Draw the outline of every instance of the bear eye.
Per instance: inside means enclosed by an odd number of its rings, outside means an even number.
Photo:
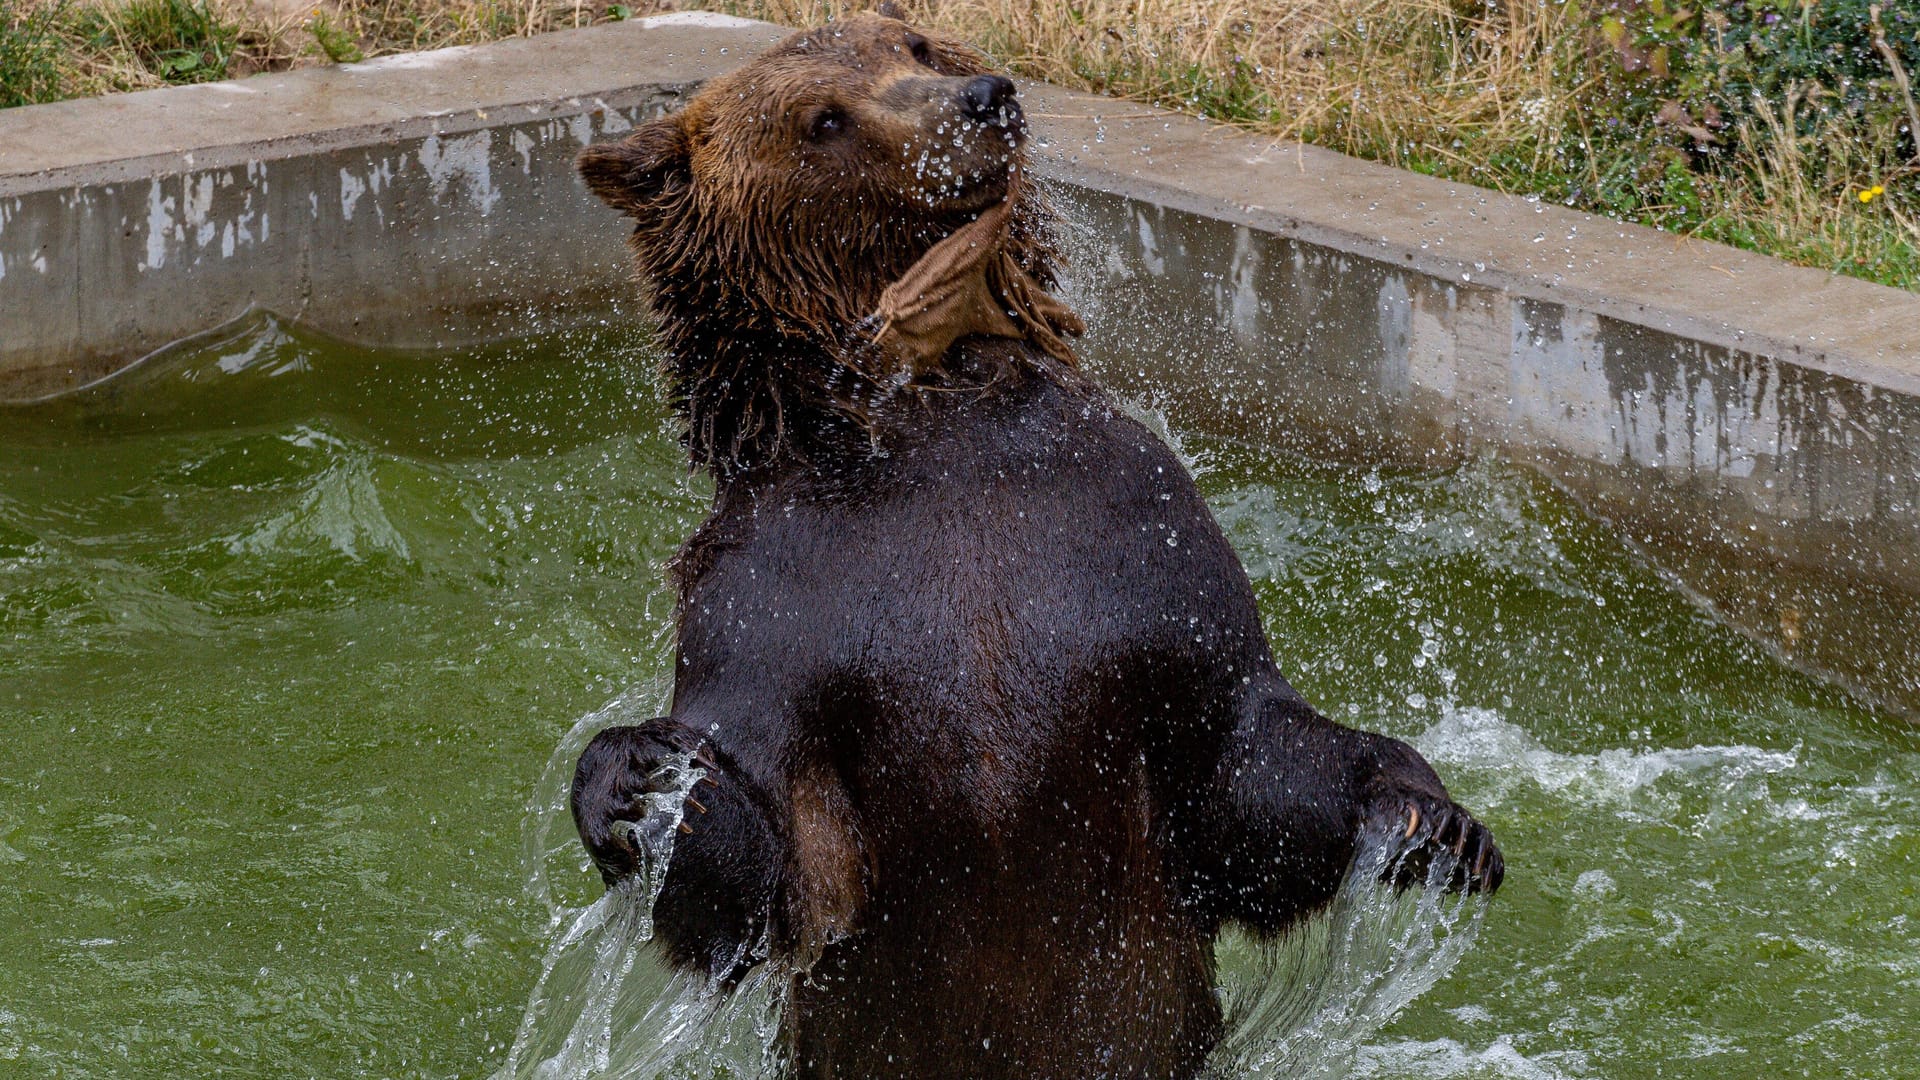
[[[932,56],[929,42],[925,38],[915,34],[910,34],[907,39],[909,50],[914,59],[921,64],[929,67],[933,66]]]
[[[807,125],[807,136],[809,140],[818,141],[834,137],[844,132],[850,125],[850,119],[845,111],[835,106],[829,106],[818,109],[812,116]]]

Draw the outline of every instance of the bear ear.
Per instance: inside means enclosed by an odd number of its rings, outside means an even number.
[[[903,6],[894,0],[883,0],[874,11],[881,17],[903,21],[907,21],[907,14]]]
[[[690,150],[687,135],[679,113],[643,123],[620,141],[587,146],[576,158],[576,167],[590,191],[614,208],[638,218],[665,192],[687,179]]]

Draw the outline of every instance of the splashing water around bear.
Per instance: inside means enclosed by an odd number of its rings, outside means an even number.
[[[649,951],[652,906],[665,880],[686,794],[703,774],[688,759],[677,764],[675,782],[650,798],[654,811],[634,836],[643,855],[642,870],[584,908],[564,908],[552,896],[545,866],[557,852],[576,858],[565,805],[572,763],[596,730],[652,713],[665,694],[655,688],[622,697],[579,721],[550,758],[528,818],[526,851],[529,891],[550,910],[550,944],[506,1064],[492,1080],[640,1080],[688,1076],[773,1077],[779,1075],[778,1015],[784,974],[763,963],[730,993],[720,993],[703,977],[668,972]],[[1368,1038],[1449,972],[1473,944],[1487,908],[1486,898],[1442,892],[1458,861],[1445,851],[1434,855],[1426,871],[1427,888],[1397,894],[1378,883],[1394,861],[1408,855],[1401,835],[1373,828],[1363,834],[1346,878],[1330,906],[1271,943],[1232,931],[1217,942],[1229,1026],[1206,1075],[1217,1080],[1275,1077],[1329,1080],[1347,1075]]]
[[[578,852],[567,824],[566,796],[573,760],[594,732],[647,710],[665,696],[661,688],[653,686],[622,697],[578,721],[550,758],[529,811],[523,850],[530,894],[549,909],[551,940],[506,1063],[494,1080],[664,1076],[697,1063],[726,1067],[745,1077],[764,1071],[763,1058],[774,1044],[776,1014],[764,969],[728,995],[717,993],[703,978],[670,974],[644,953],[653,935],[652,908],[663,886],[688,793],[703,775],[688,753],[668,767],[668,783],[647,797],[648,816],[632,826],[639,870],[583,909],[563,908],[552,895],[546,864],[558,851]]]
[[[1375,829],[1365,832],[1341,888],[1328,909],[1296,926],[1278,941],[1263,944],[1237,932],[1224,936],[1215,947],[1225,978],[1229,1033],[1212,1055],[1213,1075],[1220,1077],[1286,1077],[1292,1080],[1331,1080],[1345,1075],[1368,1038],[1456,966],[1477,937],[1488,905],[1484,897],[1445,893],[1441,887],[1457,868],[1457,858],[1446,852],[1435,856],[1427,869],[1425,888],[1397,894],[1378,883],[1392,861],[1406,856],[1402,837]]]

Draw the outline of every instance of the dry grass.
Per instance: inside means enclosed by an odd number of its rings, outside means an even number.
[[[1028,0],[906,0],[914,19],[970,38],[1023,74],[1201,113],[1281,139],[1298,139],[1386,163],[1518,193],[1539,194],[1578,207],[1908,288],[1920,288],[1920,169],[1902,159],[1897,127],[1888,117],[1869,127],[1843,110],[1812,108],[1800,92],[1754,103],[1753,114],[1716,136],[1717,150],[1662,125],[1655,108],[1614,108],[1631,87],[1596,29],[1600,10],[1576,0]],[[732,0],[731,11],[804,26],[860,8],[830,0]],[[1857,197],[1876,186],[1886,190],[1865,204]],[[1703,168],[1702,150],[1713,152],[1715,168]]]
[[[1920,166],[1876,149],[1840,125],[1816,126],[1813,135],[1802,132],[1801,113],[1816,106],[1790,93],[1779,103],[1760,101],[1740,131],[1738,172],[1716,184],[1733,209],[1693,230],[1707,237],[1806,264],[1826,267],[1900,287],[1920,290],[1920,216],[1912,211],[1915,182]],[[1884,191],[1890,187],[1906,197],[1885,198]],[[1862,204],[1860,194],[1882,193]]]
[[[1863,115],[1815,98],[1817,88],[1789,88],[1698,140],[1699,122],[1631,96],[1644,91],[1599,31],[1605,17],[1658,0],[905,0],[912,19],[972,40],[1022,75],[1181,108],[1280,139],[1300,139],[1373,160],[1555,201],[1909,288],[1920,288],[1920,166],[1904,157],[1901,111]],[[536,33],[683,6],[680,0],[322,0],[320,7],[286,7],[287,0],[0,0],[0,23],[25,11],[59,10],[67,44],[60,75],[63,96],[198,80],[195,72],[168,71],[125,32],[125,11],[140,5],[203,3],[234,35],[224,73],[235,74]],[[874,0],[717,0],[721,9],[792,25],[812,25],[871,7]]]
[[[1515,146],[1535,140],[1537,127],[1566,122],[1565,97],[1551,63],[1549,45],[1566,36],[1566,8],[1544,4],[1464,12],[1445,0],[1137,0],[1036,0],[1022,6],[995,0],[952,0],[921,5],[916,18],[976,40],[1021,72],[1070,85],[1157,100],[1254,126],[1279,138],[1311,140],[1342,150],[1405,165],[1408,148],[1473,133],[1486,148]],[[787,21],[813,20],[838,5],[759,0],[741,5]]]
[[[58,53],[56,80],[50,91],[34,95],[35,100],[87,96],[248,75],[382,55],[525,36],[607,20],[607,10],[584,0],[313,0],[0,0],[0,29],[39,25]],[[6,52],[0,49],[0,89],[7,84]],[[186,54],[199,56],[193,68],[178,67]],[[212,26],[213,35],[190,33],[202,25]]]

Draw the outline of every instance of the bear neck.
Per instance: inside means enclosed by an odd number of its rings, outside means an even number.
[[[692,464],[723,480],[785,462],[817,460],[848,452],[864,443],[864,406],[882,393],[881,385],[844,362],[834,329],[801,322],[710,276],[697,274],[690,280],[655,280],[650,299],[665,349],[663,372],[669,402],[684,425],[683,439]]]
[[[876,229],[843,251],[782,253],[786,261],[767,267],[769,260],[753,258],[751,239],[689,225],[689,215],[669,215],[678,225],[671,232],[636,229],[631,244],[666,351],[663,364],[668,400],[685,425],[684,441],[692,463],[722,481],[789,463],[818,463],[872,450],[871,410],[898,389],[897,381],[874,375],[886,366],[858,327],[863,314],[872,310],[886,284],[898,278],[947,231],[882,237]],[[839,266],[869,267],[870,288],[849,288]],[[742,273],[741,263],[761,263],[758,273]]]
[[[973,267],[966,259],[949,268],[991,291],[990,304],[958,287],[952,303],[923,313],[882,302],[896,283],[944,296],[945,278],[907,280],[941,244],[982,221],[984,212],[858,214],[827,228],[770,230],[754,224],[769,217],[726,204],[727,193],[705,190],[681,176],[663,186],[637,220],[629,242],[667,351],[663,366],[668,398],[685,425],[684,441],[693,465],[722,479],[791,462],[838,462],[850,454],[870,454],[877,441],[874,411],[902,397],[902,388],[969,386],[1001,380],[1009,366],[1062,376],[1078,365],[1064,338],[1084,332],[1080,318],[1044,290],[1053,289],[1059,253],[1051,236],[1052,211],[1037,188],[1025,184],[995,228],[1005,230],[1001,252]],[[983,342],[996,337],[1018,348],[985,350],[975,363],[953,346],[964,340]],[[809,244],[795,241],[797,232],[825,237]]]

